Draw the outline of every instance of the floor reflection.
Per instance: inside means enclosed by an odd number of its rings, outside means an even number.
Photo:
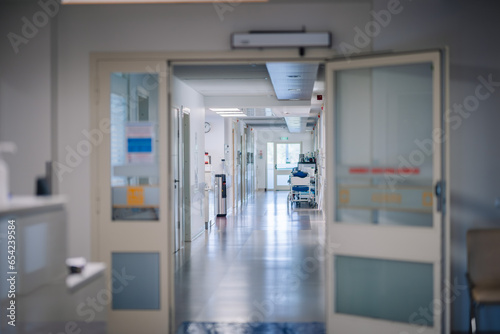
[[[260,192],[239,212],[217,220],[210,230],[176,254],[176,322],[179,327],[183,322],[234,323],[277,323],[324,322],[324,264],[317,258],[319,243],[324,237],[324,225],[321,212],[314,209],[294,209],[287,211],[286,192]]]

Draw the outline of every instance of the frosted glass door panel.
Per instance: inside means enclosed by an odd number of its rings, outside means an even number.
[[[276,159],[277,169],[291,169],[298,166],[297,165],[299,161],[299,156],[301,152],[301,143],[276,143]]]
[[[285,175],[277,175],[277,186],[283,187],[284,186],[289,186],[288,182],[289,178],[289,175],[287,174]]]
[[[112,308],[115,310],[157,310],[160,308],[159,253],[112,253],[112,261],[113,283],[112,289],[113,295]]]
[[[421,263],[364,258],[345,256],[335,256],[336,283],[335,287],[336,301],[336,312],[340,313],[413,324],[422,325],[421,320],[426,318],[426,326],[433,327],[433,265],[429,263]],[[418,310],[426,310],[427,314],[425,318],[417,314]],[[413,323],[417,318],[419,323]]]
[[[124,221],[131,220],[150,220],[157,221],[159,217],[159,203],[158,132],[158,83],[158,75],[146,73],[111,73],[111,80],[110,118],[111,124],[111,173],[112,219]]]
[[[336,143],[336,221],[366,224],[417,226],[432,227],[433,194],[432,190],[433,174],[433,68],[431,63],[417,64],[343,70],[338,71],[335,76],[336,112],[335,117]]]

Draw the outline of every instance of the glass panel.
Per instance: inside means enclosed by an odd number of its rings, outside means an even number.
[[[336,313],[340,313],[420,325],[433,326],[433,265],[429,263],[421,263],[374,259],[343,256],[335,256],[335,263],[336,278],[335,285],[335,307]]]
[[[287,187],[289,186],[288,181],[290,177],[290,175],[288,174],[282,175],[284,174],[278,174],[277,177],[277,186],[283,186]]]
[[[158,309],[160,308],[159,257],[159,253],[112,253],[112,297],[112,308],[115,310],[135,310]]]
[[[158,85],[152,84],[158,80],[158,74],[140,73],[131,74],[125,73],[111,73],[111,99],[110,109],[111,131],[111,156],[112,220],[159,220],[159,214],[158,139]]]
[[[277,161],[277,169],[291,169],[298,166],[297,165],[299,161],[299,156],[301,152],[301,147],[300,143],[276,143]]]
[[[337,201],[336,221],[386,225],[432,226],[433,193],[432,188],[433,144],[432,63],[337,71],[335,79],[336,83],[336,167]]]
[[[272,142],[268,142],[267,145],[267,189],[274,189],[274,171],[275,167],[274,154],[274,143]]]

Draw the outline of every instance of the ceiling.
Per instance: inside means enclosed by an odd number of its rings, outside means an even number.
[[[324,65],[316,63],[289,63],[275,62],[271,63],[254,63],[223,65],[218,64],[210,65],[174,65],[173,74],[204,97],[207,115],[218,115],[209,108],[239,108],[248,116],[240,118],[248,125],[255,128],[263,127],[287,129],[291,132],[302,132],[311,131],[316,122],[323,101],[317,99],[317,95],[323,95],[324,85]]]

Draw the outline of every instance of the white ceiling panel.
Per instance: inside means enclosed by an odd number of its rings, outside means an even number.
[[[187,79],[183,81],[204,96],[221,96],[222,93],[225,96],[258,96],[265,95],[274,96],[274,90],[270,81],[263,79],[202,79],[204,80],[196,79]]]
[[[233,65],[174,65],[173,70],[174,75],[204,96],[207,115],[219,116],[208,108],[241,108],[247,116],[241,120],[250,126],[282,129],[288,127],[291,132],[303,132],[316,124],[317,116],[323,102],[316,99],[318,94],[323,94],[324,86],[324,66],[316,64],[288,63],[281,63],[277,70],[282,78],[276,80],[281,90],[299,88],[301,93],[300,100],[281,100],[276,97],[276,86],[271,79],[266,64],[257,64],[248,63]]]
[[[313,92],[314,84],[316,80],[318,72],[319,64],[280,62],[271,62],[266,64],[276,95],[279,100],[310,100]]]

